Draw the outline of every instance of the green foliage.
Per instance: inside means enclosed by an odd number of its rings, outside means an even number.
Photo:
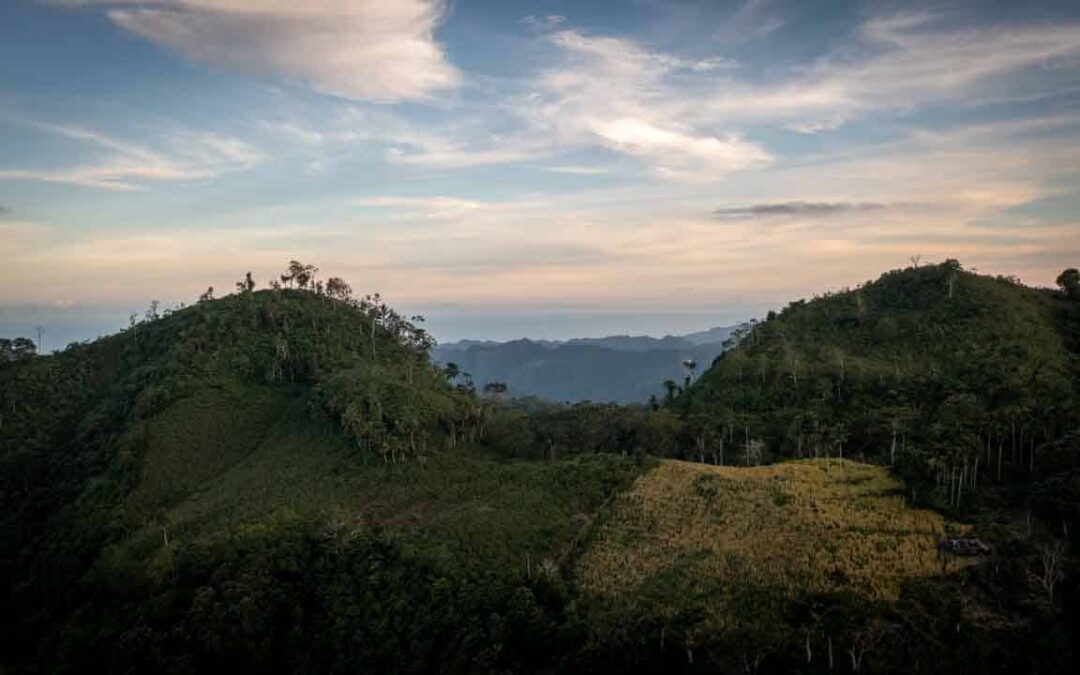
[[[747,326],[738,337],[738,347],[721,356],[671,408],[687,415],[709,418],[727,429],[730,440],[762,440],[766,458],[846,455],[896,465],[911,478],[938,484],[944,503],[961,504],[966,484],[969,497],[977,492],[978,478],[999,480],[1026,479],[1034,470],[1039,448],[1078,426],[1077,357],[1066,322],[1073,311],[1053,292],[1024,287],[1010,280],[965,273],[954,260],[942,264],[894,271],[857,289],[791,304],[771,319]]]
[[[579,454],[610,453],[628,456],[643,452],[659,456],[679,456],[678,433],[679,425],[676,415],[666,410],[654,411],[639,407],[595,403],[561,404],[512,402],[505,406],[494,406],[489,413],[482,442],[485,447],[502,456],[551,459]]]
[[[1080,307],[1066,295],[963,272],[956,263],[893,272],[855,291],[797,303],[736,335],[738,346],[683,391],[673,380],[667,406],[553,405],[503,399],[501,386],[479,396],[458,368],[438,369],[429,362],[430,336],[373,296],[355,300],[347,283],[294,260],[271,290],[256,292],[250,274],[237,284],[237,294],[162,314],[156,306],[120,334],[49,355],[0,360],[0,654],[4,672],[101,670],[115,672],[484,672],[829,670],[828,645],[835,647],[836,667],[882,671],[1067,671],[1072,656],[1066,634],[1076,621],[1075,580],[1077,554],[1060,542],[1077,517],[1076,379]],[[849,526],[902,501],[895,488],[876,480],[842,484],[835,499],[813,506],[819,492],[772,480],[744,495],[736,478],[799,467],[714,468],[652,504],[654,518],[613,542],[602,534],[627,523],[628,490],[663,477],[652,455],[730,466],[817,455],[833,468],[839,454],[892,463],[908,480],[906,493],[959,507],[981,505],[1001,523],[1030,508],[1032,535],[995,537],[994,563],[971,568],[964,581],[929,577],[871,595],[845,591],[877,583],[864,562],[885,558],[908,570],[925,550],[883,544],[864,556],[862,546],[884,534]],[[839,523],[845,530],[819,547],[795,538],[796,561],[817,560],[813,587],[768,579],[768,555],[715,558],[720,533],[741,522],[740,545]],[[658,570],[623,589],[613,575],[583,573],[582,559],[645,546]],[[603,595],[586,590],[599,579],[610,586]],[[704,532],[699,540],[672,533]]]
[[[1056,279],[1057,284],[1070,300],[1080,299],[1080,272],[1075,268],[1070,268],[1063,271]]]
[[[37,347],[33,341],[28,338],[22,337],[12,339],[0,338],[0,366],[12,362],[25,360],[34,357],[37,352]]]
[[[425,671],[435,662],[462,673],[555,662],[549,645],[565,639],[569,598],[566,579],[598,509],[648,465],[628,458],[594,455],[551,462],[500,461],[466,448],[468,439],[481,439],[492,403],[454,386],[428,360],[429,337],[373,296],[356,302],[340,279],[322,288],[309,267],[300,265],[286,282],[301,288],[255,292],[248,277],[238,285],[238,294],[161,315],[156,308],[121,334],[0,368],[0,460],[2,464],[3,666],[24,670],[83,670],[88,662],[103,670],[133,672],[390,670]]]

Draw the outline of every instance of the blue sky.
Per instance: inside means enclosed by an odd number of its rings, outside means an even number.
[[[928,261],[957,256],[966,266],[1043,285],[1080,259],[1080,10],[1075,2],[1033,3],[578,2],[187,0],[14,1],[0,7],[0,334],[43,323],[61,339],[94,336],[155,299],[188,302],[210,285],[227,290],[246,270],[267,281],[292,257],[314,263],[410,312],[426,313],[438,337],[504,337],[692,330],[764,312],[792,299],[860,283],[919,254]]]

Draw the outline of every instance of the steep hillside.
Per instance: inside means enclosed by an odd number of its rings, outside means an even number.
[[[577,545],[599,507],[645,467],[612,455],[543,463],[496,461],[465,448],[478,434],[484,412],[469,392],[455,388],[427,360],[427,335],[374,298],[354,301],[346,294],[329,295],[312,283],[306,288],[243,292],[159,316],[154,312],[122,333],[52,355],[0,365],[0,437],[3,585],[2,668],[18,672],[65,671],[153,672],[387,670],[422,671],[439,662],[456,671],[495,670],[553,659],[540,648],[559,620],[565,601],[558,579],[577,556]]]
[[[952,261],[943,264],[893,271],[857,289],[794,303],[741,333],[739,347],[721,356],[676,405],[701,422],[701,433],[735,451],[770,457],[850,456],[898,464],[946,487],[946,499],[958,504],[965,491],[977,490],[979,476],[1001,479],[1025,476],[1038,468],[1040,448],[1062,438],[1077,425],[1077,340],[1070,327],[1078,308],[1057,292],[1025,287],[1012,280],[971,274]]]

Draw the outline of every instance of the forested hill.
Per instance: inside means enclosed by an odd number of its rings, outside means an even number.
[[[1013,279],[974,274],[951,262],[892,271],[856,289],[796,302],[739,333],[740,346],[720,357],[676,404],[702,427],[700,433],[739,441],[739,451],[782,457],[840,455],[896,464],[945,487],[946,499],[956,504],[965,492],[979,489],[979,477],[1005,480],[1029,475],[1077,425],[1080,304],[1066,292],[1026,287]]]
[[[674,381],[663,405],[561,404],[509,401],[495,388],[479,393],[456,372],[431,363],[429,335],[374,296],[354,298],[348,284],[295,261],[269,289],[256,291],[249,274],[231,295],[163,313],[153,306],[122,333],[41,357],[26,338],[0,342],[0,672],[305,672],[836,672],[1069,672],[1077,657],[1068,637],[1080,623],[1076,537],[1080,488],[1076,378],[1080,274],[1063,294],[963,272],[955,263],[893,272],[859,289],[795,304],[740,334],[740,342],[679,396]],[[971,527],[993,547],[985,565],[941,557],[938,542]],[[891,462],[907,481],[851,459]],[[800,455],[807,460],[768,468],[757,464]]]
[[[455,388],[428,360],[428,335],[375,297],[355,299],[340,278],[317,283],[312,268],[296,263],[273,289],[256,291],[249,275],[234,294],[164,313],[153,307],[119,334],[41,357],[22,349],[0,364],[0,671],[179,672],[353,670],[375,664],[403,671],[411,664],[476,657],[476,650],[453,640],[476,639],[474,622],[500,610],[518,584],[518,563],[529,552],[541,559],[574,534],[570,515],[588,513],[639,470],[631,462],[617,460],[516,468],[450,452],[457,443],[475,437],[479,423],[472,393]],[[458,507],[479,495],[500,515],[475,523]],[[414,611],[428,619],[409,630],[390,627]],[[481,599],[459,590],[464,583],[481,584],[490,591]],[[353,576],[351,566],[377,563],[383,570]],[[476,616],[453,620],[444,613],[462,613],[466,601]],[[442,598],[427,595],[442,576]]]

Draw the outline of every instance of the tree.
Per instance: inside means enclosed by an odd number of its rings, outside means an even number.
[[[339,277],[330,277],[327,281],[325,287],[326,295],[331,298],[344,301],[349,299],[352,294],[352,289],[349,284]]]
[[[444,368],[444,374],[448,381],[448,382],[453,383],[461,373],[458,365],[453,362],[448,362]]]
[[[1080,272],[1075,268],[1067,268],[1056,278],[1056,283],[1067,297],[1074,300],[1080,300]]]
[[[955,289],[955,284],[959,277],[959,273],[962,271],[962,267],[958,260],[954,259],[948,259],[940,266],[945,273],[945,278],[948,298],[953,298]]]
[[[688,377],[689,381],[693,381],[696,371],[698,365],[695,359],[689,358],[682,361],[683,366],[688,372]]]
[[[1063,541],[1056,539],[1048,543],[1041,544],[1038,548],[1041,570],[1029,573],[1033,583],[1041,588],[1047,595],[1047,599],[1052,603],[1054,599],[1054,591],[1056,586],[1064,577],[1063,567],[1065,566],[1066,548]]]
[[[250,293],[254,290],[255,284],[250,271],[245,274],[244,279],[236,283],[237,292],[245,294]]]
[[[662,386],[664,387],[667,393],[666,398],[667,404],[673,402],[678,385],[673,379],[669,379],[664,381]]]
[[[291,287],[294,283],[298,288],[305,289],[314,282],[314,275],[320,270],[312,265],[306,265],[296,260],[290,260],[288,267],[285,273],[281,275],[281,283]]]
[[[6,339],[0,339],[0,363],[4,363],[24,360],[34,357],[38,351],[32,339],[23,337],[19,337],[12,340]]]
[[[498,395],[504,394],[508,390],[508,386],[502,382],[490,382],[485,384],[483,389],[485,393],[489,394]]]
[[[214,299],[214,290],[211,285],[204,294],[200,295],[199,300],[200,303],[207,302]]]

